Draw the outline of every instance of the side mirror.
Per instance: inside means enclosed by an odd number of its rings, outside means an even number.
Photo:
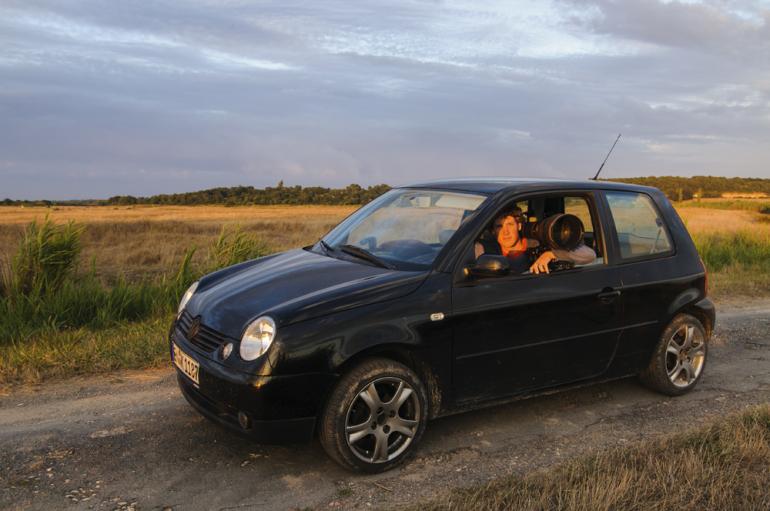
[[[506,275],[510,273],[510,262],[505,256],[485,254],[479,257],[475,264],[468,265],[464,270],[465,275],[469,277],[494,277]]]

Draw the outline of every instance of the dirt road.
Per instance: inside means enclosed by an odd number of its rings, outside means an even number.
[[[754,403],[770,402],[770,302],[763,301],[744,308],[722,306],[706,372],[697,390],[685,397],[667,398],[640,387],[633,378],[436,420],[429,425],[416,457],[402,469],[378,476],[354,476],[329,461],[317,443],[285,447],[261,446],[234,436],[198,416],[179,395],[171,369],[78,379],[15,390],[0,399],[0,509],[215,509],[374,508],[412,502],[451,487],[467,485],[510,472],[523,472],[555,463],[574,456],[696,426]]]

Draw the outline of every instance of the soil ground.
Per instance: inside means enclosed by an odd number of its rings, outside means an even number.
[[[721,303],[707,368],[697,389],[684,397],[670,398],[649,391],[630,378],[431,421],[415,457],[401,469],[375,476],[355,476],[331,462],[317,443],[286,446],[263,446],[238,437],[201,418],[180,396],[172,369],[130,372],[49,383],[40,386],[15,388],[0,398],[0,509],[211,509],[380,508],[411,504],[451,488],[480,483],[508,473],[523,473],[606,448],[691,429],[752,404],[770,402],[770,300],[757,300],[748,305]]]

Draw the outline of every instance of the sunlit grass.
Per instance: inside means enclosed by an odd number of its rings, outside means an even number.
[[[693,200],[683,201],[675,203],[676,207],[698,208],[709,209],[732,210],[742,210],[762,212],[766,214],[770,213],[770,200],[764,199],[704,199],[700,200]]]
[[[106,284],[112,284],[122,277],[129,281],[160,277],[174,271],[188,249],[196,248],[192,262],[196,267],[208,264],[209,248],[214,244],[225,228],[228,233],[238,228],[246,235],[257,237],[268,251],[275,252],[303,246],[315,241],[354,210],[356,206],[241,206],[235,207],[213,206],[64,206],[53,208],[0,206],[0,261],[12,258],[16,251],[21,234],[28,223],[35,219],[42,220],[48,214],[54,222],[63,223],[73,219],[83,230],[82,235],[81,271],[94,271],[95,275]]]

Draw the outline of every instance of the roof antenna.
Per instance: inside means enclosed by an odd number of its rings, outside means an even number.
[[[600,166],[597,172],[593,178],[590,179],[594,180],[597,180],[600,173],[618,141],[621,138],[621,134],[619,133],[615,141],[612,145],[604,160]]]

